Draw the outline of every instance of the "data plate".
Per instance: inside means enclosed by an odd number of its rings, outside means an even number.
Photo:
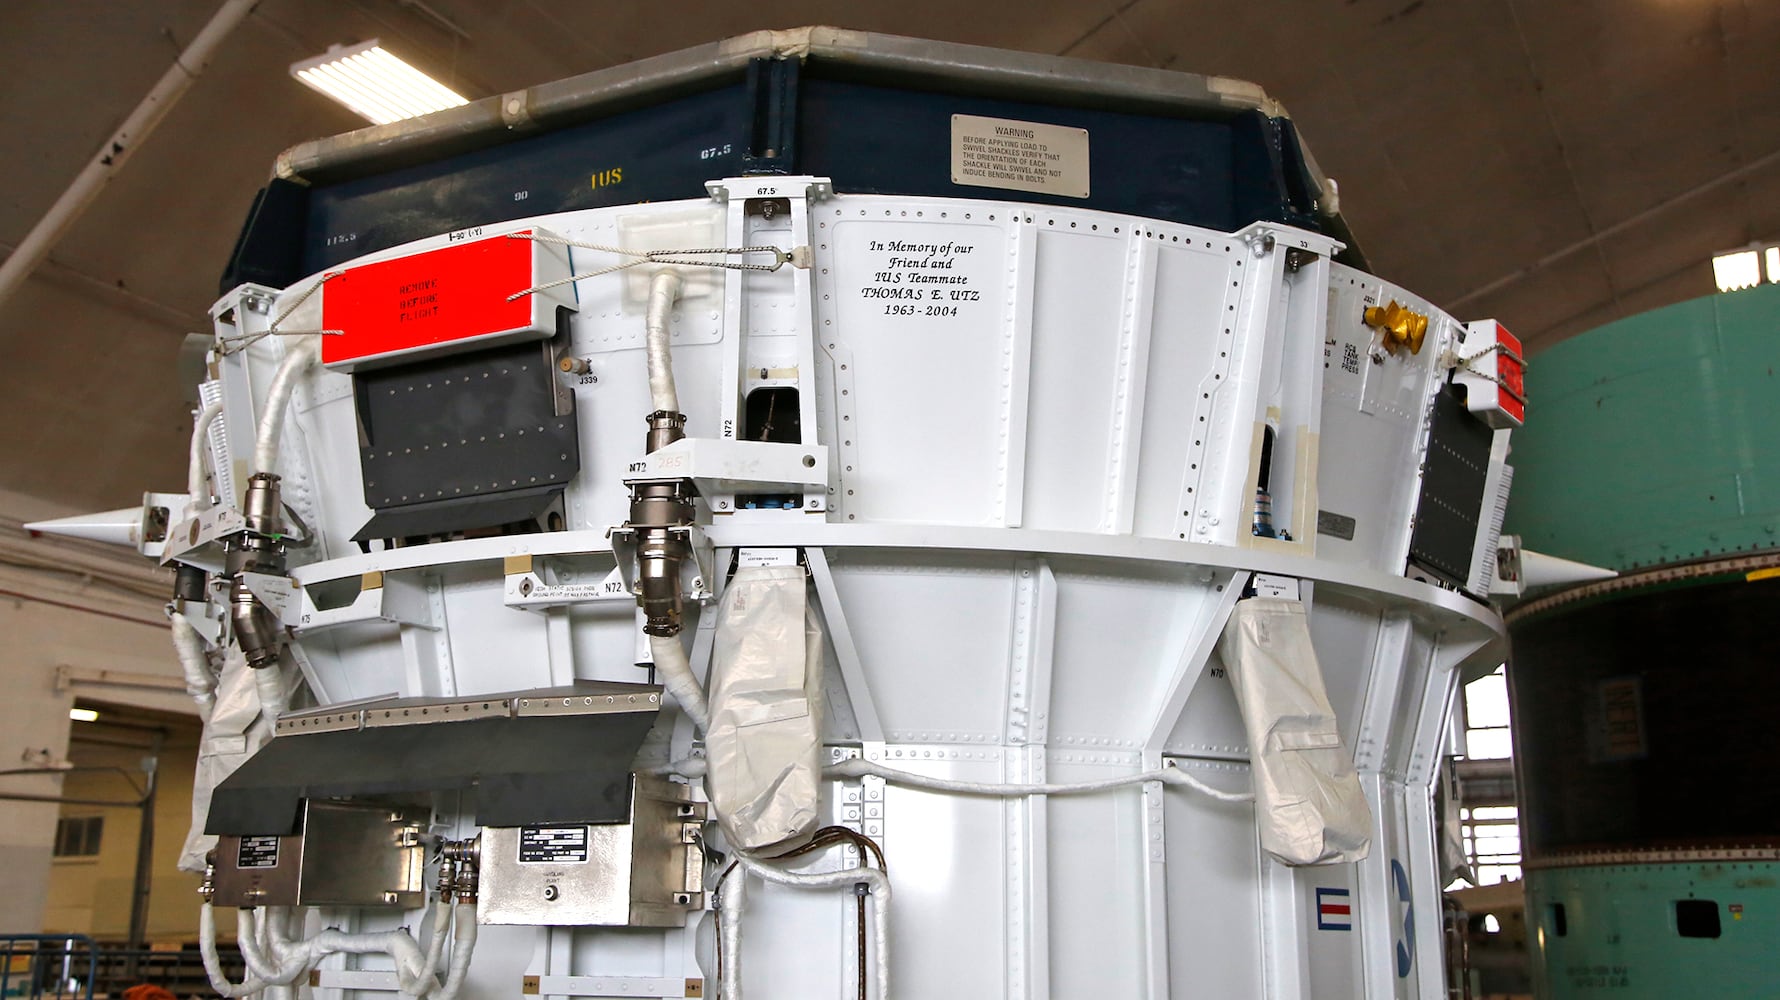
[[[241,869],[261,869],[274,868],[278,865],[280,837],[274,836],[250,836],[241,838],[237,850],[237,867]]]
[[[585,825],[551,825],[520,827],[518,841],[518,861],[522,864],[582,864],[588,861],[589,828]]]
[[[1349,541],[1354,539],[1357,527],[1357,520],[1353,517],[1325,510],[1318,510],[1317,531],[1321,534]]]

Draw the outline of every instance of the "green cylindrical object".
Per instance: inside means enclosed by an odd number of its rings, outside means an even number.
[[[1530,409],[1526,427],[1515,435],[1512,459],[1516,474],[1506,530],[1520,535],[1528,549],[1622,570],[1780,546],[1780,284],[1688,301],[1623,320],[1562,342],[1533,358],[1526,375]]]
[[[1774,888],[1780,864],[1707,862],[1690,864],[1643,864],[1583,866],[1535,871],[1527,878],[1529,945],[1533,950],[1535,991],[1540,998],[1588,998],[1600,1000],[1773,998],[1776,994],[1775,928],[1780,925],[1780,892]]]
[[[1530,550],[1618,569],[1623,576],[1525,602],[1508,616],[1514,645],[1509,665],[1535,988],[1540,1000],[1780,997],[1780,971],[1770,958],[1780,944],[1780,789],[1773,780],[1768,734],[1780,711],[1780,405],[1780,285],[1698,299],[1615,323],[1562,343],[1534,358],[1528,372],[1529,420],[1514,445],[1515,486],[1506,528]]]

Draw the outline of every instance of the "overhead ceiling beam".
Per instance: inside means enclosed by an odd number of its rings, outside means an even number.
[[[1557,251],[1544,255],[1528,265],[1446,303],[1446,309],[1455,310],[1470,302],[1522,280],[1557,262],[1596,245],[1605,240],[1642,224],[1698,197],[1780,162],[1780,150],[1776,150],[1716,178],[1663,200],[1636,214],[1600,230]]]
[[[183,334],[196,331],[208,325],[194,315],[110,282],[51,257],[45,257],[37,273],[42,279],[80,293],[88,294],[102,303],[154,324]],[[15,245],[0,240],[0,251],[16,252]]]
[[[202,73],[228,34],[248,15],[259,0],[226,0],[117,130],[108,138],[70,185],[0,267],[0,309],[6,303],[70,227],[80,218],[106,185]]]
[[[471,41],[471,34],[454,21],[423,0],[398,0],[401,6],[417,13],[462,41]]]

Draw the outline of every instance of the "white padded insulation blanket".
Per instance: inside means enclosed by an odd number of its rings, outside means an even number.
[[[1343,745],[1311,640],[1305,607],[1297,600],[1252,598],[1238,602],[1222,634],[1219,651],[1235,690],[1250,747],[1257,816],[1263,848],[1287,865],[1319,865],[1349,863],[1363,859],[1369,852],[1372,818],[1348,749]]]

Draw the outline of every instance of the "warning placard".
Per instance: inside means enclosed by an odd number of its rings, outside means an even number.
[[[952,115],[951,180],[957,184],[1052,194],[1085,199],[1090,194],[1089,137],[1087,130],[1040,123],[967,115]]]

